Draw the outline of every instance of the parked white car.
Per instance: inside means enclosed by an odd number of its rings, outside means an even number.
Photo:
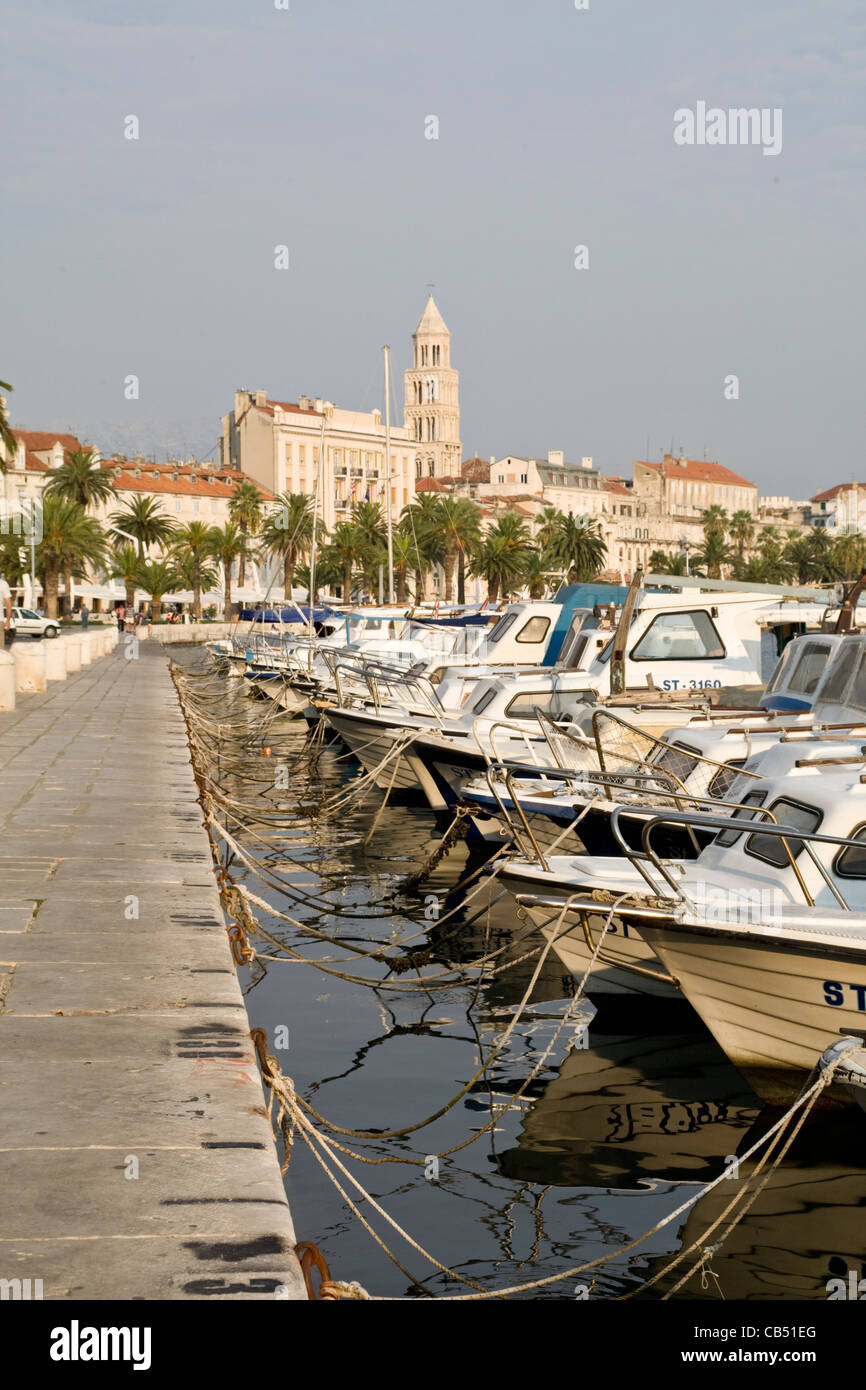
[[[60,628],[57,620],[40,617],[35,611],[21,607],[12,607],[17,635],[27,635],[38,639],[42,637],[55,638],[59,636]]]

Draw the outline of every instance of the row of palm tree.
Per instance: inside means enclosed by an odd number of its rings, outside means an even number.
[[[404,510],[391,538],[396,602],[406,602],[411,582],[416,602],[424,598],[427,575],[437,567],[444,573],[444,602],[464,603],[466,576],[484,579],[491,602],[527,588],[533,597],[541,596],[557,574],[567,574],[573,579],[591,579],[603,568],[607,551],[598,524],[547,508],[535,537],[523,517],[508,512],[483,531],[479,509],[468,499],[421,492]],[[350,594],[355,583],[370,591],[387,562],[387,523],[379,505],[363,501],[352,508],[351,519],[337,522],[330,534],[322,535],[314,579],[316,589],[339,583],[344,597]],[[310,565],[300,563],[310,551],[313,521],[312,504],[304,494],[285,494],[261,527],[261,540],[267,554],[284,556],[286,593],[294,580],[310,588]]]
[[[691,573],[717,579],[727,575],[737,580],[759,583],[824,584],[857,579],[866,564],[866,536],[849,534],[833,539],[822,529],[783,531],[770,525],[758,529],[754,515],[745,510],[734,512],[730,518],[723,507],[714,505],[705,511],[702,520],[703,542],[688,562],[684,555],[655,550],[649,560],[650,570],[682,575],[688,566]]]

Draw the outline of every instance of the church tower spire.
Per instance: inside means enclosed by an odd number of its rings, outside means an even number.
[[[450,353],[451,335],[434,300],[431,286],[424,311],[413,335],[413,365],[404,374],[404,423],[415,443],[415,478],[459,476],[461,463],[459,390],[459,372],[451,366]]]

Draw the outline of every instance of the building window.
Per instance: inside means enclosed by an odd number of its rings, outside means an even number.
[[[218,511],[218,504],[216,500],[211,500],[211,515],[217,515]]]
[[[181,499],[179,498],[175,498],[174,505],[174,509],[176,513],[180,513],[181,509]]]
[[[420,479],[423,475],[423,469],[422,460],[418,457],[415,462],[416,479]]]
[[[435,465],[433,460],[428,460],[428,476],[432,478],[435,476]]]
[[[436,366],[440,365],[440,345],[434,345],[432,350],[433,356],[433,365]]]

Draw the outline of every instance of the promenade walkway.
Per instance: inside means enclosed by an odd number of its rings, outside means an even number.
[[[123,645],[42,694],[19,696],[16,711],[0,716],[0,1278],[41,1280],[45,1299],[305,1298],[304,1285],[294,1251],[295,1237],[268,1123],[246,1013],[227,942],[179,706],[162,648],[156,642],[140,644],[137,659],[125,659]]]

